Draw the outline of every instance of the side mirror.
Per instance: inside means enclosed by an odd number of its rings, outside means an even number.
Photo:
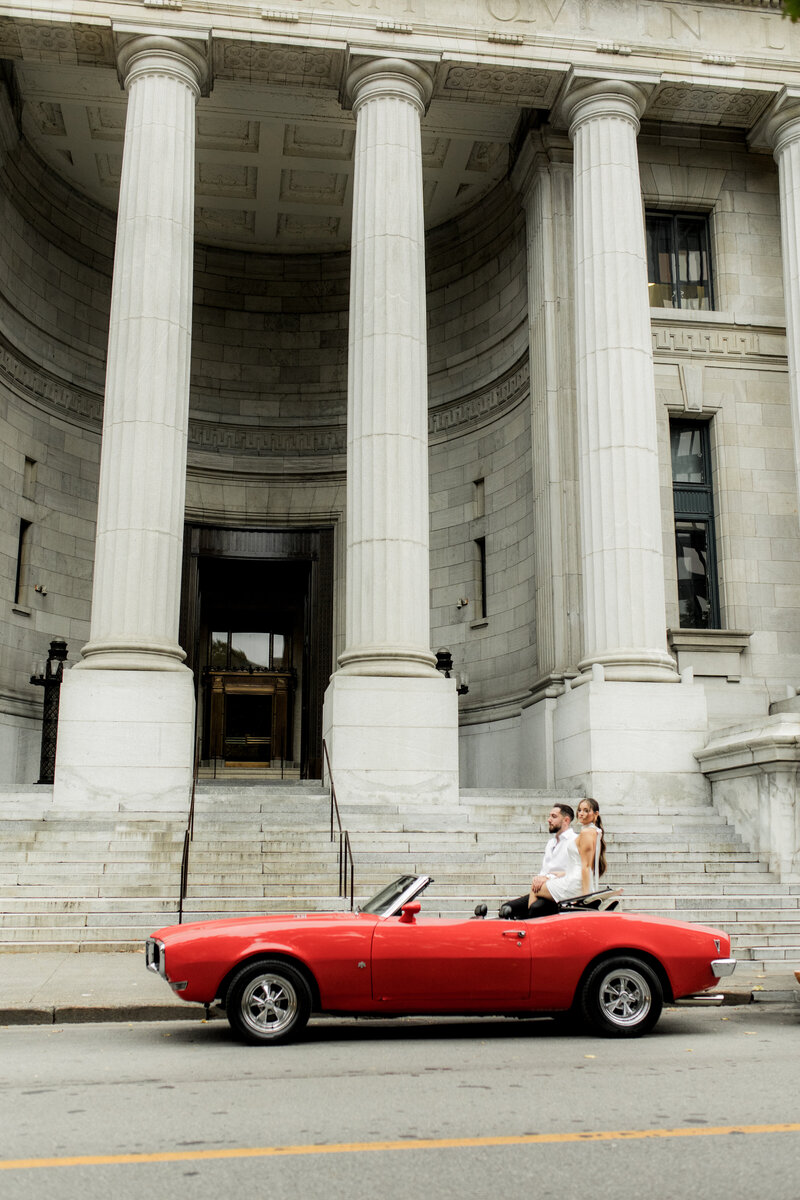
[[[415,915],[420,912],[421,908],[420,902],[416,901],[403,906],[400,918],[400,923],[415,924]]]

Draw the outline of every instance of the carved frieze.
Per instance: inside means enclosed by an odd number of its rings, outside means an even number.
[[[493,101],[538,107],[548,107],[553,103],[560,81],[560,75],[543,71],[501,66],[495,67],[482,67],[467,65],[451,64],[444,67],[437,81],[436,94],[451,99]]]
[[[679,121],[689,123],[737,128],[751,128],[772,98],[772,93],[767,91],[704,87],[670,84],[658,87],[646,112],[647,119]]]
[[[102,398],[97,394],[59,380],[41,367],[24,358],[7,343],[0,338],[0,379],[13,394],[59,415],[68,415],[88,424],[97,426],[98,432],[102,419]]]
[[[700,356],[733,359],[774,359],[782,356],[776,353],[779,331],[769,331],[765,340],[759,330],[720,325],[659,324],[654,320],[652,332],[654,355]]]
[[[297,455],[344,454],[346,447],[346,431],[344,426],[275,428],[251,426],[221,425],[201,421],[189,420],[189,446],[195,451],[244,455],[292,456]]]
[[[267,83],[338,87],[340,71],[340,55],[322,50],[279,47],[257,43],[224,41],[220,39],[214,42],[214,70],[216,79],[240,80]]]
[[[529,392],[529,366],[527,356],[498,380],[489,386],[433,409],[429,415],[429,435],[432,441],[443,441],[448,435],[465,433],[489,420],[495,419],[524,400]]]
[[[27,61],[76,65],[113,65],[115,60],[111,28],[79,23],[66,23],[48,24],[44,21],[9,18],[0,18],[0,57],[23,58]]]

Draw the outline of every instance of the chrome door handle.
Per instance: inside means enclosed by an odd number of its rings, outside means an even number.
[[[525,938],[526,934],[524,930],[520,929],[521,930],[506,930],[502,931],[502,936],[507,937],[515,937],[519,939]]]

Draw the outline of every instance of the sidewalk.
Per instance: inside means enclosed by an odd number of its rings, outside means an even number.
[[[185,1003],[175,996],[161,977],[147,970],[143,951],[132,953],[84,952],[80,953],[48,952],[0,953],[0,1025],[56,1024],[109,1021],[202,1020],[207,1016],[204,1006]],[[721,981],[714,993],[724,995],[723,1004],[769,1003],[789,1005],[800,1004],[800,987],[791,970],[777,970],[764,974],[748,971],[748,962],[740,961],[732,977]]]

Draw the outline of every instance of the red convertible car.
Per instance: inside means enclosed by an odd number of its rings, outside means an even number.
[[[423,1014],[528,1016],[572,1014],[601,1035],[633,1038],[655,1026],[664,1004],[712,987],[735,967],[727,934],[704,926],[614,911],[610,890],[565,902],[555,914],[534,920],[485,919],[486,905],[478,905],[475,918],[417,919],[421,906],[418,898],[432,880],[428,875],[399,877],[357,912],[240,917],[173,926],[157,931],[146,943],[147,968],[159,973],[183,1000],[224,1007],[232,1029],[247,1041],[258,1044],[284,1042],[300,1034],[312,1013],[379,1016]]]

